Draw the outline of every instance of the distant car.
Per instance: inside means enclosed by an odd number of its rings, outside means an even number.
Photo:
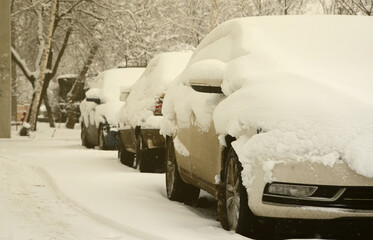
[[[67,103],[67,96],[75,82],[77,78],[77,74],[65,74],[57,77],[57,81],[59,88],[57,99],[58,101],[58,107],[54,113],[55,117],[56,122],[66,122],[68,109],[67,108],[68,104]],[[74,102],[73,107],[77,117],[76,120],[78,123],[80,116],[80,111],[79,106],[82,100],[85,98],[83,89],[81,89],[78,93]]]
[[[88,148],[92,148],[96,146],[103,150],[117,149],[118,145],[118,141],[117,137],[118,133],[117,123],[118,125],[117,113],[123,103],[119,100],[120,94],[120,87],[132,86],[136,80],[140,77],[144,70],[144,68],[119,68],[115,69],[112,69],[102,72],[95,78],[94,82],[90,85],[90,89],[86,93],[86,97],[80,105],[81,117],[80,116],[81,126],[81,135],[82,145]]]
[[[137,168],[142,172],[164,172],[164,159],[165,139],[159,132],[160,127],[159,124],[162,118],[162,105],[164,94],[168,86],[185,67],[191,55],[190,52],[171,52],[158,55],[150,61],[144,73],[141,77],[133,86],[124,105],[120,111],[119,134],[120,145],[118,154],[120,159],[123,164]],[[129,94],[125,90],[124,95]]]
[[[186,68],[166,93],[162,111],[164,116],[160,133],[168,135],[166,141],[166,190],[169,199],[184,202],[192,202],[197,200],[201,188],[217,197],[219,217],[223,228],[254,238],[269,239],[277,232],[294,233],[298,226],[307,226],[313,237],[360,239],[372,239],[371,227],[373,220],[373,62],[373,31],[373,20],[367,17],[329,16],[278,16],[274,17],[255,17],[232,20],[222,24],[210,33],[198,46]],[[321,226],[339,226],[323,232]]]

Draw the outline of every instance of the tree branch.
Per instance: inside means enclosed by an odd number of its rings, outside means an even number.
[[[362,11],[367,15],[370,16],[371,12],[367,9],[364,3],[360,0],[358,0],[358,3],[354,2],[355,5]]]
[[[21,58],[15,49],[12,47],[11,49],[12,59],[17,65],[21,70],[25,76],[30,82],[32,85],[33,86],[34,86],[36,77],[32,74],[24,60],[21,59]]]
[[[81,10],[78,11],[89,16],[97,20],[101,21],[105,21],[106,19],[99,16],[94,15],[94,14],[87,11]]]
[[[72,32],[72,27],[69,27],[67,31],[66,32],[63,43],[56,59],[53,69],[51,73],[51,78],[53,78],[57,72],[57,70],[63,55],[68,44],[69,39]]]
[[[72,4],[68,10],[63,13],[60,14],[62,15],[59,15],[59,18],[62,18],[68,14],[71,13],[72,10],[79,5],[86,1],[87,0],[80,0],[76,2],[77,3]]]
[[[42,2],[44,0],[40,0],[40,1],[33,3],[32,4],[32,5],[27,7],[23,9],[21,9],[11,14],[11,17],[13,17],[18,14],[22,12],[26,11],[34,7],[38,4]],[[14,4],[14,0],[13,0],[12,5]]]

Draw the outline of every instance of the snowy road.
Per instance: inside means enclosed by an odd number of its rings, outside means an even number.
[[[231,232],[224,231],[216,219],[216,212],[213,199],[206,194],[208,201],[205,207],[191,207],[175,202],[171,202],[166,197],[163,174],[141,174],[135,170],[124,166],[117,160],[115,151],[101,151],[93,149],[85,149],[80,144],[80,130],[57,129],[55,132],[41,124],[36,136],[23,138],[14,135],[11,140],[0,140],[0,240],[46,239],[129,239],[169,240],[210,239],[248,239]]]

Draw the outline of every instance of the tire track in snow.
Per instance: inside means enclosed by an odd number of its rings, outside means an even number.
[[[2,156],[0,156],[0,240],[27,240],[31,239],[46,240],[58,239],[65,240],[74,240],[78,239],[87,240],[97,240],[108,239],[125,240],[129,239],[134,240],[138,239],[100,223],[83,214],[66,201],[57,193],[52,185],[39,168],[30,166],[23,165],[16,161]]]
[[[72,214],[72,217],[76,216],[77,212],[83,214],[97,223],[105,225],[129,236],[124,238],[116,236],[112,237],[108,236],[99,238],[102,239],[133,239],[156,240],[166,240],[170,238],[164,238],[117,222],[96,213],[63,194],[53,179],[44,168],[33,166],[22,165],[15,160],[0,155],[0,177],[1,175],[0,181],[2,186],[4,178],[9,178],[4,172],[13,173],[17,172],[17,168],[27,177],[28,183],[22,182],[22,178],[19,173],[11,177],[14,181],[13,184],[9,184],[7,190],[4,192],[14,192],[14,189],[18,189],[18,186],[22,186],[21,190],[17,190],[21,195],[24,194],[34,197],[32,207],[21,215],[29,219],[36,225],[39,221],[47,221],[42,217],[46,215],[51,221],[48,223],[57,225],[64,229],[60,231],[53,231],[49,233],[47,232],[41,235],[50,237],[35,239],[83,239],[76,236],[76,233],[68,233],[72,227],[67,221],[59,221],[53,224],[53,213],[58,204],[61,205],[65,205],[64,208],[67,208],[67,215]],[[53,194],[57,200],[47,200],[39,195],[33,189],[33,187],[43,189],[45,195],[46,191],[53,192]],[[20,198],[15,197],[11,197],[7,200],[15,204],[19,204],[20,209],[24,209],[26,203],[24,201],[25,196],[20,196]],[[1,202],[2,194],[4,191],[0,190],[0,204]],[[42,231],[44,232],[48,230],[42,229],[38,231]],[[0,240],[2,240],[1,235],[0,236]]]

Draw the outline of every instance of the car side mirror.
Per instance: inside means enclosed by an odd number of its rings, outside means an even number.
[[[190,79],[189,82],[191,86],[194,90],[198,92],[209,93],[217,93],[221,94],[223,93],[221,88],[222,80],[223,79]]]
[[[101,100],[98,98],[86,98],[86,101],[89,102],[93,102],[97,104],[101,104]]]

